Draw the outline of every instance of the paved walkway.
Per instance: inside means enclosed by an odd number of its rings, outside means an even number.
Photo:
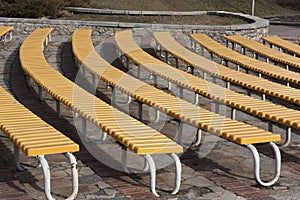
[[[299,130],[293,136],[293,142],[289,147],[281,149],[283,159],[281,176],[277,184],[268,188],[258,187],[254,180],[252,169],[253,162],[251,153],[246,149],[211,135],[204,133],[202,146],[198,147],[193,147],[188,150],[180,157],[183,167],[181,188],[178,194],[174,196],[167,194],[172,188],[174,173],[174,165],[157,170],[157,187],[162,199],[277,199],[300,199],[300,164],[299,159],[300,145]],[[24,78],[24,74],[20,67],[18,57],[18,46],[26,36],[16,33],[12,41],[7,45],[0,44],[0,84],[9,90],[23,104],[53,126],[80,144],[81,151],[76,154],[79,164],[79,182],[80,180],[78,199],[156,199],[149,191],[149,173],[136,173],[128,175],[117,170],[120,163],[120,148],[111,138],[104,142],[97,141],[97,134],[99,130],[92,126],[88,126],[88,131],[95,134],[88,136],[95,141],[88,145],[81,142],[76,127],[80,127],[78,119],[74,119],[72,113],[69,109],[62,107],[62,118],[58,119],[55,112],[55,103],[49,95],[45,95],[42,103],[38,100],[35,83],[31,83],[29,88]],[[37,161],[32,158],[21,157],[21,161],[27,170],[18,173],[13,166],[12,151],[12,144],[1,134],[0,143],[0,199],[45,199],[43,192],[43,178],[40,168],[35,168]],[[70,36],[54,36],[53,40],[45,50],[45,55],[49,63],[72,80],[76,79],[77,70],[74,65],[71,50]],[[70,191],[69,165],[63,156],[55,156],[48,156],[52,174],[52,186],[53,196],[58,199],[65,198]],[[264,179],[272,176],[274,163],[273,154],[267,146],[260,146],[259,151],[263,152],[262,172]],[[237,118],[246,122],[263,128],[267,128],[267,123],[238,111]],[[165,117],[166,122],[161,131],[167,133],[176,133],[178,121]],[[100,98],[108,102],[110,101],[111,92],[105,88],[104,83],[99,83],[97,93]],[[143,162],[129,153],[129,167],[137,172]],[[112,42],[109,40],[104,44],[106,48],[101,53],[107,57],[116,57]],[[189,144],[196,130],[191,127],[185,127],[185,133],[193,132],[185,135],[184,141]],[[93,38],[96,48],[100,53],[102,38],[98,36]],[[136,116],[137,103],[133,100],[129,109],[132,115]],[[151,122],[151,118],[147,114],[152,110],[146,107],[144,111],[146,122]],[[209,100],[201,98],[201,105],[210,108]],[[276,133],[284,133],[283,129],[275,126]],[[120,61],[115,61],[115,65],[123,69]],[[96,147],[97,155],[91,149]],[[135,68],[131,66],[133,74]],[[177,92],[175,87],[172,92]],[[187,97],[192,94],[186,93]],[[158,124],[156,128],[160,128]]]

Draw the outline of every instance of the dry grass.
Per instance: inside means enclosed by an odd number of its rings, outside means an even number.
[[[97,8],[110,9],[138,10],[164,10],[181,11],[204,10],[221,10],[226,11],[246,13],[251,14],[252,2],[251,0],[187,0],[126,0],[91,0]],[[278,15],[286,15],[300,13],[299,8],[291,9],[280,6],[283,4],[278,4],[279,0],[256,0],[255,3],[256,6],[255,13],[257,16]],[[296,2],[300,0],[294,0]]]
[[[100,15],[82,14],[78,14],[70,17],[69,19],[87,20],[94,21],[102,21],[121,22],[144,23],[151,23],[155,24],[160,23],[179,24],[202,25],[224,25],[243,24],[247,22],[241,19],[230,17],[225,17],[208,15],[188,16],[140,16],[118,15]]]

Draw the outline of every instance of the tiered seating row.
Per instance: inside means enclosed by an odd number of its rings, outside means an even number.
[[[252,126],[212,113],[198,107],[187,104],[180,100],[164,95],[163,104],[152,98],[153,105],[157,105],[162,104],[164,107],[168,108],[167,113],[186,123],[190,124],[228,140],[241,145],[246,145],[251,150],[255,147],[251,144],[260,143],[271,142],[278,139],[275,135]],[[117,45],[126,57],[130,58],[133,62],[146,69],[152,73],[180,85],[187,84],[185,85],[193,90],[194,88],[188,84],[189,82],[196,83],[196,79],[195,81],[181,75],[182,71],[172,68],[163,62],[154,58],[142,50],[133,40],[129,31],[116,32],[115,38]],[[147,99],[151,97],[147,95],[147,90],[144,90],[144,93],[139,94],[144,97],[141,101],[147,103]],[[274,183],[273,181],[266,183],[261,182],[260,178],[256,176],[256,180],[263,185],[268,185]],[[178,108],[174,104],[175,101],[181,102]],[[207,85],[203,83],[202,87],[207,87]],[[102,67],[98,66],[100,72]],[[86,67],[89,64],[83,63]],[[208,88],[209,92],[212,88]],[[193,77],[195,76],[189,75]]]
[[[14,157],[16,166],[18,170],[23,170],[23,169],[19,162],[19,148],[28,156],[36,157],[41,164],[44,175],[45,193],[47,199],[52,199],[50,192],[50,171],[48,163],[44,155],[55,154],[59,154],[63,153],[70,160],[72,173],[73,184],[72,193],[68,198],[73,199],[76,197],[78,190],[78,176],[77,163],[75,158],[71,152],[79,151],[79,146],[67,137],[52,127],[26,108],[16,100],[0,86],[0,103],[1,107],[0,116],[0,126],[1,130],[14,144]]]
[[[12,38],[12,33],[13,27],[11,26],[0,26],[0,39],[4,41],[5,44],[7,41],[7,35],[9,35],[9,42]]]
[[[182,71],[165,64],[163,66],[164,72],[157,69],[157,74],[165,73],[162,77],[177,84],[182,87],[189,88],[193,88],[194,92],[216,101],[220,103],[225,104],[233,108],[233,115],[235,111],[234,109],[238,109],[258,117],[266,119],[276,123],[287,125],[287,139],[284,145],[285,147],[289,144],[291,136],[291,127],[300,128],[300,122],[298,116],[300,112],[267,102],[240,94],[192,75],[186,73]],[[153,34],[159,44],[161,49],[163,48],[177,59],[179,59],[191,66],[206,70],[212,74],[215,72],[214,68],[219,66],[226,69],[226,67],[212,62],[188,50],[176,42],[169,33],[163,32]],[[268,87],[267,83],[273,84],[272,82],[265,80],[261,80],[266,84],[264,87],[257,84],[261,81],[258,77],[246,75],[245,79],[249,84],[248,88],[252,88],[256,86],[257,90],[262,91],[267,91],[274,94],[274,92]],[[227,80],[235,79],[234,83],[239,83],[245,81],[237,75],[239,74],[244,75],[243,73],[232,70],[227,68],[233,72],[232,77],[228,75],[224,77]],[[180,77],[184,77],[183,83],[176,81],[176,77],[173,77],[172,74],[180,74]],[[283,86],[277,83],[276,86],[282,89],[287,88],[297,92],[296,89]],[[285,97],[290,98],[287,94]],[[216,72],[219,73],[221,77],[222,73]],[[169,57],[167,53],[166,58]],[[128,37],[127,40],[131,40]],[[184,86],[188,84],[188,87]],[[137,61],[138,57],[135,58]],[[246,80],[249,79],[249,82]]]
[[[257,55],[261,55],[263,57],[267,58],[266,62],[269,62],[269,60],[286,65],[286,68],[289,69],[289,66],[297,68],[300,68],[300,58],[292,56],[268,47],[262,44],[250,39],[248,39],[240,35],[234,35],[230,36],[224,36],[227,41],[227,48],[229,44],[230,41],[232,44],[232,48],[234,49],[236,43],[242,47],[242,51],[245,55],[245,49],[247,49],[252,52],[254,57],[257,58]]]
[[[273,46],[277,46],[279,48],[280,52],[281,50],[286,51],[291,53],[295,56],[300,56],[300,46],[294,43],[288,41],[276,36],[269,36],[268,37],[264,37],[260,38],[262,39],[264,44],[269,43],[270,48],[273,48]]]
[[[206,49],[212,54],[216,55],[225,61],[226,65],[228,61],[238,65],[237,68],[242,67],[246,69],[251,70],[258,73],[259,77],[263,75],[270,77],[287,82],[287,84],[292,83],[299,85],[300,83],[300,74],[295,72],[289,71],[282,68],[277,67],[271,64],[257,60],[239,53],[228,48],[215,41],[211,38],[205,34],[191,34],[190,36],[198,45],[199,43],[201,47]],[[203,48],[202,50],[203,53]]]
[[[211,76],[219,78],[227,82],[227,86],[229,86],[228,83],[232,83],[250,90],[252,90],[263,94],[263,99],[265,99],[265,95],[267,95],[281,99],[290,103],[293,103],[300,106],[300,91],[297,89],[289,87],[273,82],[248,74],[243,73],[229,68],[209,60],[187,49],[178,43],[173,39],[169,33],[163,32],[159,32],[154,35],[155,38],[160,47],[177,59],[182,61],[190,66],[200,70],[211,75]]]
[[[112,107],[64,77],[64,76],[55,70],[49,65],[44,57],[42,47],[43,42],[52,29],[48,28],[49,29],[36,29],[23,43],[20,49],[20,57],[21,65],[24,70],[38,85],[40,87],[52,96],[58,103],[61,102],[78,114],[82,116],[84,124],[87,120],[100,128],[119,142],[124,147],[125,151],[127,148],[140,155],[144,156],[150,168],[151,176],[151,189],[154,194],[158,196],[155,189],[155,166],[151,154],[169,154],[175,160],[176,168],[176,183],[173,193],[175,194],[179,190],[181,173],[181,166],[180,161],[176,154],[183,152],[183,148],[164,135],[116,109]],[[122,162],[126,163],[126,154],[123,154]]]

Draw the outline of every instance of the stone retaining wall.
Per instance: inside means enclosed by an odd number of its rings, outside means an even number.
[[[160,24],[129,23],[113,22],[88,21],[72,20],[61,20],[39,19],[8,18],[0,18],[0,25],[11,25],[15,27],[14,31],[20,33],[27,35],[36,28],[45,27],[50,27],[54,28],[52,35],[71,35],[75,28],[86,28],[88,27],[93,28],[93,36],[109,36],[113,35],[115,31],[127,29],[131,29],[136,37],[146,37],[151,38],[153,33],[157,31],[170,31],[174,37],[187,44],[190,42],[188,34],[193,33],[205,33],[212,37],[217,41],[224,42],[223,36],[227,35],[240,34],[252,39],[258,40],[262,36],[266,36],[268,32],[269,23],[267,20],[253,16],[238,13],[234,13],[219,11],[213,12],[207,11],[201,11],[201,14],[206,14],[236,17],[242,18],[250,23],[245,24],[225,26],[190,25]]]

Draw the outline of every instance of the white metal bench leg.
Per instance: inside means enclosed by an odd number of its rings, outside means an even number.
[[[61,117],[60,106],[60,101],[59,100],[55,100],[56,104],[57,117],[60,118]]]
[[[131,97],[132,96],[128,95],[127,96],[126,104],[129,104],[131,101]]]
[[[233,119],[233,121],[236,117],[236,110],[237,109],[233,108],[231,110],[231,119]]]
[[[286,130],[286,138],[285,142],[281,145],[283,147],[287,147],[289,144],[291,140],[291,127],[288,127]]]
[[[87,136],[87,123],[86,119],[82,117],[81,120],[82,118],[82,134],[84,141],[89,142]]]
[[[279,148],[272,142],[268,143],[271,145],[275,153],[275,174],[272,180],[268,182],[263,182],[260,177],[260,164],[259,155],[257,149],[251,144],[247,145],[247,147],[252,153],[254,160],[254,175],[256,180],[260,185],[265,186],[270,186],[274,184],[279,178],[281,169],[281,154]]]
[[[181,146],[182,144],[182,136],[183,126],[183,122],[179,122],[178,133],[178,142]]]
[[[45,155],[41,155],[37,156],[37,158],[41,164],[42,170],[43,170],[44,180],[44,189],[46,197],[49,200],[54,200],[54,199],[51,194],[51,190],[50,181],[51,181],[50,170],[48,163],[44,156]]]
[[[42,89],[39,85],[38,87],[38,92],[39,100],[42,101]]]
[[[137,79],[141,79],[141,71],[140,66],[137,66],[137,76],[136,74]]]
[[[193,145],[194,146],[199,146],[201,142],[202,132],[202,130],[198,128],[196,136],[196,140]]]
[[[79,116],[79,114],[78,113],[74,111],[73,114],[74,118],[80,117]]]
[[[129,173],[129,171],[127,167],[127,148],[126,147],[122,145],[122,159],[121,157],[122,161],[121,160],[122,164],[122,170],[127,173]]]
[[[172,86],[172,84],[169,80],[168,82],[168,90],[171,90]]]
[[[156,183],[156,169],[155,164],[152,158],[149,154],[145,155],[144,156],[149,166],[150,170],[150,189],[153,194],[157,197],[159,197],[159,195],[156,191],[155,187]]]
[[[23,171],[24,169],[21,165],[19,159],[19,148],[15,143],[14,145],[14,162],[16,167],[18,171]]]
[[[144,159],[144,166],[142,171],[145,172],[149,170],[149,165],[145,157]]]
[[[175,177],[175,182],[174,189],[171,194],[174,195],[178,193],[181,183],[181,175],[182,169],[180,160],[176,154],[172,152],[171,157],[174,159],[176,168]]]
[[[105,141],[107,137],[107,132],[102,131],[101,141]]]
[[[194,102],[193,103],[194,105],[198,105],[199,101],[199,94],[195,93],[194,98]]]
[[[156,109],[155,110],[155,117],[154,122],[157,123],[159,121],[160,117],[160,111]]]
[[[10,31],[9,34],[9,39],[11,42],[12,38],[12,31]]]
[[[77,163],[76,159],[73,154],[68,152],[64,155],[69,159],[71,165],[72,179],[72,191],[71,195],[66,199],[68,200],[72,200],[76,198],[78,191],[78,170]]]

